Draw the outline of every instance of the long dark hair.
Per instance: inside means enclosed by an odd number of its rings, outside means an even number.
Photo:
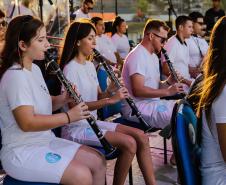
[[[6,70],[12,66],[15,63],[21,64],[21,67],[23,67],[21,59],[22,53],[18,45],[19,41],[24,41],[27,45],[31,45],[30,44],[31,39],[35,37],[37,33],[37,31],[43,27],[45,25],[40,20],[29,15],[26,15],[22,16],[18,16],[11,20],[8,26],[5,37],[5,44],[2,53],[2,64],[0,68],[0,79]]]
[[[117,16],[113,22],[112,27],[112,37],[116,32],[117,34],[117,27],[119,26],[124,22],[126,21],[119,16]]]
[[[63,46],[63,48],[60,59],[60,65],[61,69],[63,69],[65,65],[71,61],[74,57],[78,55],[78,47],[77,43],[82,39],[88,36],[90,33],[92,29],[96,32],[95,26],[92,24],[90,20],[86,19],[81,19],[77,21],[75,21],[72,23],[70,25],[66,34],[66,37]]]
[[[201,114],[201,110],[203,109],[205,111],[207,120],[210,129],[211,127],[211,110],[213,101],[217,98],[222,91],[225,85],[226,79],[226,66],[225,68],[226,62],[226,18],[225,16],[218,20],[213,29],[210,40],[209,48],[206,61],[205,60],[204,67],[204,79],[200,89],[200,100],[198,104],[198,109],[197,113],[199,117]]]

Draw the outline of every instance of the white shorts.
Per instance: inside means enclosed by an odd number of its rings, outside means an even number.
[[[147,122],[151,126],[155,128],[163,128],[167,126],[170,122],[174,105],[175,105],[175,101],[171,100],[156,100],[148,101],[149,100],[145,101],[137,102],[136,104],[143,117]],[[124,111],[127,114],[123,114],[123,117],[127,119],[132,121],[139,122],[136,116],[135,115],[131,116],[131,112],[131,108],[127,106],[126,107],[127,110]],[[130,110],[130,111],[128,111],[129,108]]]
[[[3,167],[7,174],[16,179],[24,181],[37,182],[59,183],[65,170],[71,161],[74,157],[77,151],[81,145],[64,139],[56,138],[45,144],[41,143],[28,145],[14,148],[12,149],[8,149],[7,152],[2,151],[1,160]]]
[[[96,146],[102,146],[93,130],[92,129],[88,124],[80,125],[79,125],[75,123],[75,124],[67,126],[64,126],[62,129],[62,134],[61,136],[62,138],[77,142],[85,145]],[[117,123],[107,122],[97,120],[97,124],[101,130],[104,136],[107,131],[115,131],[116,128],[118,124]]]

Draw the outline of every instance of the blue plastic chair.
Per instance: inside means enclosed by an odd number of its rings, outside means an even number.
[[[181,100],[176,103],[173,111],[173,115],[171,120],[172,128],[172,145],[176,160],[178,173],[182,185],[201,185],[201,174],[199,170],[201,149],[200,144],[200,125],[192,108],[189,103],[185,100]]]

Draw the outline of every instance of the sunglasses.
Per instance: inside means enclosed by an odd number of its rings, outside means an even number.
[[[89,7],[86,3],[85,5],[86,5],[88,10],[93,10],[93,7]]]
[[[168,38],[163,37],[153,32],[151,32],[152,34],[159,38],[161,38],[160,42],[162,43],[160,44],[164,44],[168,39]]]
[[[197,23],[202,26],[202,25],[206,24],[203,22],[194,22]]]

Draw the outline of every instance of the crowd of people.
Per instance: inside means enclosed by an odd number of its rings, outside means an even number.
[[[102,147],[100,140],[90,126],[87,121],[91,116],[95,118],[97,126],[101,129],[104,137],[112,146],[117,148],[119,152],[115,166],[113,185],[123,185],[133,159],[136,156],[142,174],[147,185],[157,185],[155,178],[149,144],[149,139],[143,130],[117,123],[98,120],[97,110],[107,106],[121,102],[122,117],[126,120],[141,124],[126,101],[127,98],[132,98],[145,121],[149,124],[150,128],[163,129],[169,125],[175,103],[175,100],[168,100],[163,98],[180,94],[186,94],[197,76],[203,73],[203,80],[199,88],[195,92],[200,98],[197,103],[197,116],[202,118],[202,137],[201,172],[203,185],[226,185],[226,157],[225,140],[226,110],[223,103],[226,98],[225,84],[226,80],[226,72],[223,66],[226,61],[226,18],[223,11],[219,7],[219,0],[213,0],[213,8],[207,11],[205,17],[199,12],[192,12],[188,15],[179,15],[175,21],[176,33],[168,39],[170,29],[164,21],[160,20],[148,19],[143,29],[143,36],[140,43],[131,50],[126,32],[127,28],[125,20],[118,16],[113,20],[111,37],[105,34],[105,27],[103,19],[99,17],[92,17],[88,12],[94,8],[94,0],[83,0],[80,8],[73,13],[75,18],[65,31],[58,63],[65,77],[73,86],[74,92],[80,94],[84,102],[76,103],[64,86],[58,96],[51,95],[46,84],[41,71],[34,61],[44,62],[46,52],[50,46],[44,24],[41,20],[28,13],[14,17],[12,13],[11,20],[7,22],[4,11],[0,11],[0,118],[2,142],[1,155],[1,163],[6,173],[17,180],[54,183],[72,185],[105,185],[106,163],[104,156],[93,147]],[[120,89],[113,81],[109,82],[105,91],[101,90],[97,76],[98,67],[92,57],[94,48],[101,53],[110,67],[116,68],[121,85]],[[204,38],[205,34],[204,27],[207,23],[207,30],[211,32],[209,44]],[[61,128],[61,138],[55,136],[51,129]],[[167,60],[171,62],[178,79],[173,74]],[[175,165],[175,159],[172,155],[170,162]],[[53,114],[53,111],[61,109],[61,112]]]

